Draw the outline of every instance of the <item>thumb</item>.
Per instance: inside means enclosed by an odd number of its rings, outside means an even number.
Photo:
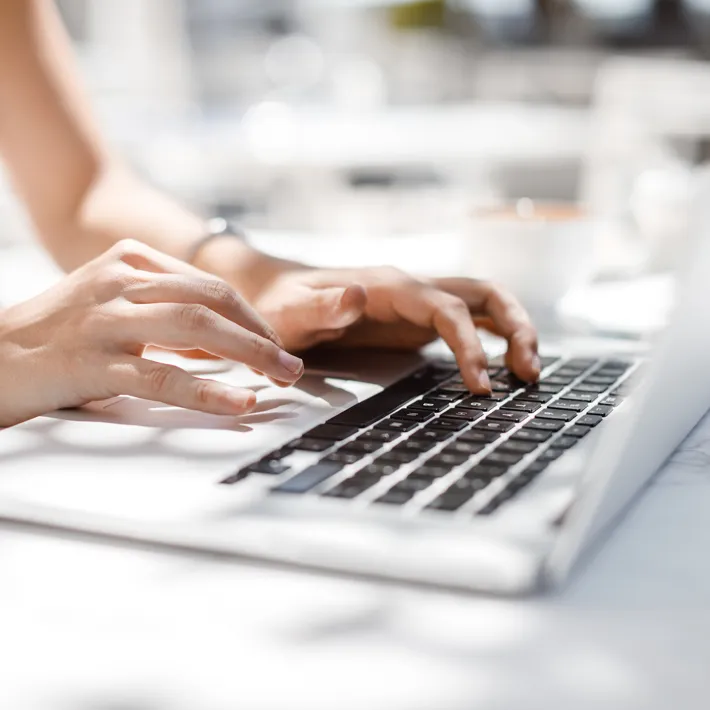
[[[357,322],[364,314],[367,302],[367,295],[364,287],[356,284],[345,287],[336,287],[317,290],[311,311],[308,315],[312,320],[309,324],[309,329],[313,331],[325,331],[346,328]]]

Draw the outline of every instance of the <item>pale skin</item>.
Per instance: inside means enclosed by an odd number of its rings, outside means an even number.
[[[180,369],[150,362],[141,356],[149,344],[184,351],[199,350],[244,363],[283,386],[294,384],[304,371],[301,359],[292,355],[322,343],[415,349],[441,336],[451,349],[471,392],[484,394],[490,391],[485,355],[476,328],[482,326],[508,339],[507,365],[523,380],[536,381],[540,371],[535,330],[520,303],[501,286],[471,279],[416,279],[394,268],[356,269],[317,269],[267,256],[247,244],[228,238],[215,239],[200,252],[193,267],[183,261],[206,231],[205,221],[139,180],[110,149],[97,128],[79,78],[66,34],[51,0],[0,0],[0,154],[20,197],[24,200],[43,244],[69,276],[48,293],[0,313],[0,427],[54,410],[124,393],[216,414],[241,414],[255,406],[254,393],[195,378]]]

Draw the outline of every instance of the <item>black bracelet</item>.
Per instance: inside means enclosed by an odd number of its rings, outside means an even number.
[[[247,237],[245,230],[239,225],[220,217],[209,219],[207,226],[207,231],[204,236],[195,242],[191,247],[188,253],[186,261],[192,265],[204,247],[216,238],[229,237],[245,241]]]

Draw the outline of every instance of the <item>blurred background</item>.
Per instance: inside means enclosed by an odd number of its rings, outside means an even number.
[[[618,301],[608,283],[642,275],[656,296],[639,291],[646,304],[667,294],[656,277],[672,269],[687,233],[687,208],[694,177],[710,157],[710,0],[269,0],[59,0],[101,121],[112,141],[140,173],[200,211],[239,218],[274,248],[319,262],[377,263],[385,259],[419,271],[423,254],[428,268],[479,275],[477,256],[465,245],[488,234],[476,211],[480,205],[560,204],[580,206],[586,216],[568,220],[567,231],[580,244],[593,243],[593,268],[560,285],[558,296],[566,295],[568,315],[613,331],[608,315],[590,315],[588,292],[580,301],[570,289],[604,283],[594,303]],[[491,250],[480,259],[480,275],[498,277],[494,264],[507,256]],[[541,252],[531,269],[555,268],[558,275],[570,267]],[[5,191],[5,213],[13,201]]]

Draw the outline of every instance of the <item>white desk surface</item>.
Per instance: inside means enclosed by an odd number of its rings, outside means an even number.
[[[511,601],[420,590],[248,566],[228,561],[55,536],[0,525],[0,707],[15,710],[184,710],[269,709],[308,710],[571,710],[654,710],[707,708],[710,691],[710,565],[707,552],[710,536],[710,416],[696,430],[614,536],[562,592],[547,598]]]

